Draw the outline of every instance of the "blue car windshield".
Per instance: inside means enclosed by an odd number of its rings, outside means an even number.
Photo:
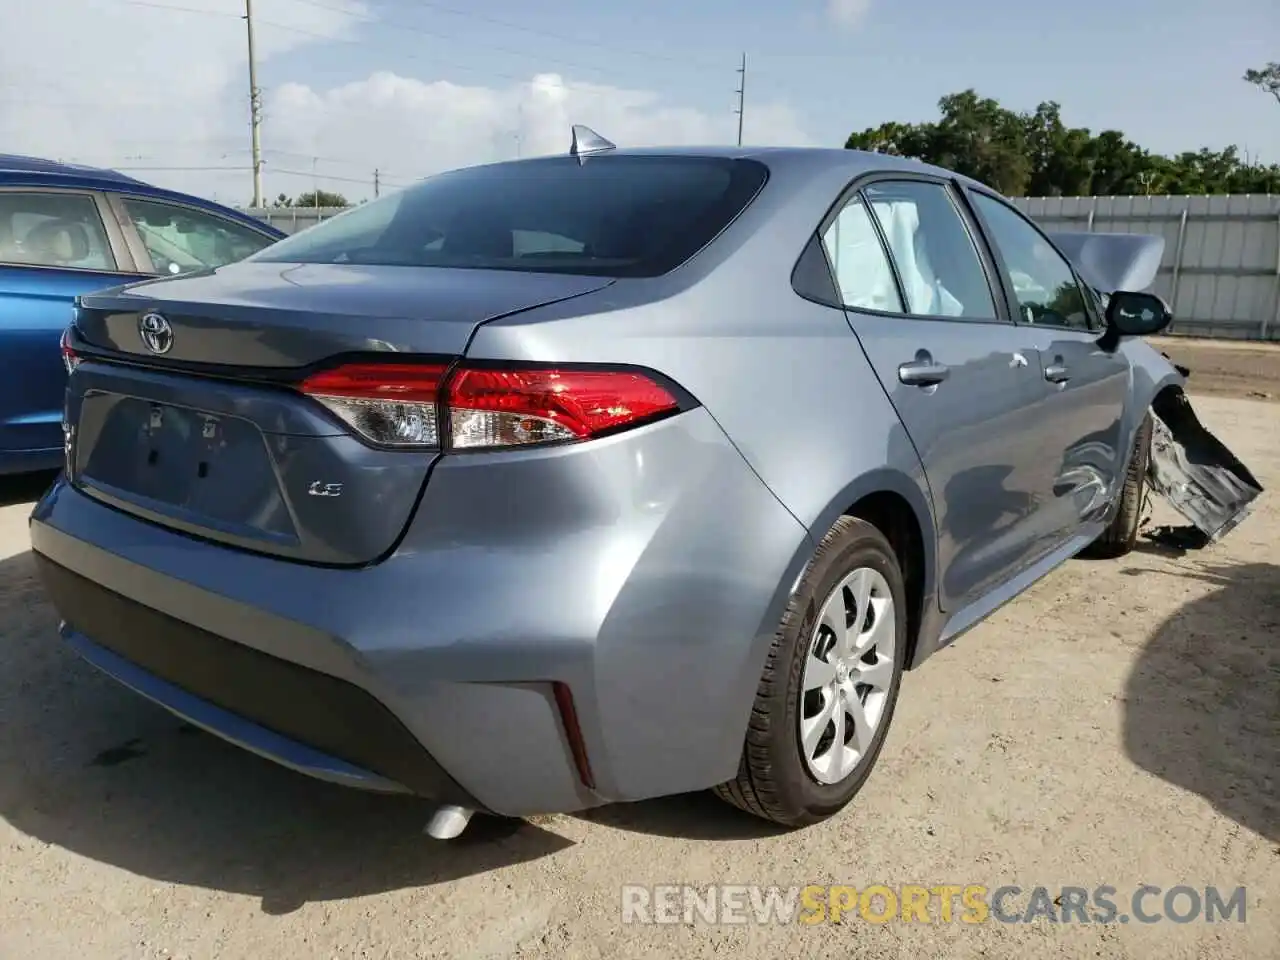
[[[471,268],[626,277],[659,276],[684,263],[722,231],[754,198],[767,179],[767,169],[757,161],[714,157],[643,155],[592,156],[581,165],[575,157],[559,157],[473,167],[431,177],[409,188],[355,208],[275,244],[248,259],[258,262],[339,263],[397,266]]]

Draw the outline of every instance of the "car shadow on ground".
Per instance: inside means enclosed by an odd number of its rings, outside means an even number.
[[[39,499],[57,477],[57,471],[0,476],[0,508],[33,502]]]
[[[1123,730],[1126,753],[1139,768],[1206,799],[1217,811],[1273,843],[1280,843],[1280,566],[1267,563],[1246,563],[1227,566],[1198,565],[1176,575],[1206,581],[1218,588],[1212,594],[1189,603],[1162,624],[1144,648],[1127,681]],[[1167,577],[1171,572],[1131,567],[1122,572],[1135,577],[1154,572]]]
[[[447,882],[547,856],[572,845],[568,839],[524,821],[478,817],[461,839],[442,844],[422,834],[431,810],[423,801],[374,795],[320,783],[274,765],[193,728],[100,675],[61,645],[56,635],[56,617],[39,588],[30,551],[0,560],[0,818],[21,834],[142,877],[260,897],[264,913],[289,913],[307,903],[349,898]]]
[[[725,803],[708,791],[632,803],[621,803],[593,809],[574,815],[583,820],[624,831],[663,837],[705,841],[757,840],[785,836],[793,831],[748,814]]]

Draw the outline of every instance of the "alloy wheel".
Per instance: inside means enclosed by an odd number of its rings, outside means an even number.
[[[821,784],[837,784],[851,775],[866,758],[884,714],[895,675],[896,613],[891,591],[883,575],[869,567],[861,567],[846,575],[824,600],[809,641],[801,683],[799,719],[799,739],[807,770]]]

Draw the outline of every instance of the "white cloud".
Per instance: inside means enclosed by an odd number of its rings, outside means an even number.
[[[237,0],[44,0],[9,4],[5,34],[12,39],[0,61],[0,142],[4,150],[117,167],[234,167],[231,171],[139,170],[137,177],[240,205],[251,196],[245,37]],[[451,167],[515,156],[565,152],[571,123],[586,123],[621,145],[733,142],[737,124],[728,104],[718,116],[641,91],[566,80],[554,73],[535,74],[523,83],[476,87],[384,71],[328,90],[282,78],[272,60],[303,47],[338,56],[351,38],[354,21],[338,12],[284,0],[254,0],[260,73],[273,79],[264,94],[265,194],[295,194],[318,186],[354,197],[368,196],[374,168],[385,171],[392,186]],[[760,144],[811,142],[786,105],[749,105],[743,139]],[[370,9],[355,0],[325,0],[326,6],[349,10],[367,19]],[[190,13],[154,9],[168,3],[208,12]]]
[[[167,0],[146,6],[114,0],[47,0],[37,3],[7,3],[5,53],[0,59],[0,143],[9,151],[113,165],[235,165],[248,163],[246,151],[235,152],[247,139],[248,97],[244,22],[233,14],[240,4],[226,0],[182,0],[180,5],[203,13],[158,10]],[[257,46],[262,60],[342,34],[350,21],[340,13],[273,0],[259,0],[256,13],[285,18],[309,35],[274,29],[260,29]],[[171,183],[188,188],[201,183],[199,177],[166,175]],[[333,7],[363,12],[363,4],[332,0]]]
[[[342,156],[363,164],[366,172],[378,167],[402,180],[468,164],[512,157],[563,153],[569,148],[571,124],[583,122],[620,146],[731,143],[736,136],[736,118],[727,110],[719,118],[691,108],[665,103],[653,93],[587,84],[568,85],[558,74],[540,74],[527,83],[498,88],[463,86],[441,81],[425,82],[382,71],[364,80],[321,92],[295,83],[280,88],[267,104],[272,121],[271,142],[298,155]],[[810,141],[786,107],[763,105],[747,113],[743,139],[755,144],[804,144]]]
[[[828,16],[840,26],[850,27],[858,26],[865,17],[871,7],[871,0],[828,0],[827,5]]]

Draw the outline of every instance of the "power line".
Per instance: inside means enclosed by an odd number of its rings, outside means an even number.
[[[149,165],[143,166],[119,166],[101,165],[119,172],[242,172],[253,169],[250,165],[224,166],[197,165],[191,166],[175,166],[161,165],[153,166]]]
[[[108,168],[121,172],[245,172],[253,169],[251,165],[194,165],[190,166],[154,165],[134,166],[136,165],[112,166]],[[366,184],[372,182],[370,178],[361,178],[272,167],[272,172],[277,174],[340,182]],[[386,178],[382,176],[381,180],[385,183]]]
[[[262,20],[253,13],[252,0],[244,0],[244,14],[223,10],[209,10],[150,0],[118,0],[122,5],[210,16],[234,17],[245,21],[248,46],[252,162],[248,168],[253,172],[255,205],[263,200],[262,174],[264,166],[263,153],[312,159],[313,164],[321,158],[315,155],[281,150],[264,150],[261,143],[261,127],[264,117],[262,87],[258,84],[254,27],[271,27],[329,42],[365,44],[356,38],[316,32],[291,25]],[[671,57],[589,41],[421,0],[419,5],[443,12],[580,44],[668,62],[678,62],[701,69],[719,69],[706,64],[691,64]],[[458,38],[413,25],[365,17],[354,11],[344,10],[316,0],[294,0],[300,3],[371,24],[382,24],[452,41]],[[412,54],[396,52],[406,60],[426,60],[436,67],[449,67],[528,84],[529,76],[483,68],[433,57],[421,58]],[[738,91],[738,144],[742,143],[745,100],[746,56],[744,52],[737,72],[741,77]],[[584,97],[615,96],[614,91],[560,81],[559,89]],[[132,103],[114,100],[90,103],[86,101],[55,103],[45,101],[43,105],[76,106],[149,107],[157,104],[140,102]],[[208,166],[164,166],[127,168],[139,170],[229,171],[247,168]],[[323,179],[339,182],[368,183],[367,179],[324,174]],[[379,168],[374,170],[375,191],[386,181],[394,179]],[[306,174],[273,166],[270,170],[286,175],[319,176],[316,172]],[[525,56],[532,54],[495,45],[479,43]],[[17,102],[36,106],[42,102],[26,96]],[[362,165],[357,161],[323,158],[328,162]],[[582,69],[600,69],[582,64],[567,64]],[[335,107],[332,103],[324,103],[320,109],[327,111]]]
[[[313,171],[304,171],[276,168],[272,167],[272,173],[279,174],[348,183],[355,183],[368,185],[372,182],[372,178],[360,178],[327,174],[319,174]]]
[[[241,15],[228,13],[227,11],[188,7],[179,5],[155,3],[148,0],[120,0],[122,4],[141,7],[222,17],[234,16],[238,18]]]
[[[723,72],[723,65],[610,44],[595,40],[563,34],[424,0],[412,0],[416,5],[449,14],[574,44],[666,63],[689,69],[711,73]],[[329,5],[318,0],[292,0],[298,3],[350,18],[372,26],[382,25],[418,33],[455,43],[459,42],[460,37],[431,30],[417,25],[371,16]],[[241,17],[227,11],[196,8],[173,3],[159,3],[152,0],[118,0],[121,4],[153,9],[220,17]],[[609,69],[565,60],[468,39],[462,42],[538,59],[550,64],[603,72]],[[311,31],[292,25],[255,17],[256,24],[330,42],[360,42],[349,38]],[[796,58],[846,60],[847,54],[807,52],[769,54],[776,59],[786,60]],[[473,71],[510,79],[512,75],[474,67],[433,57],[432,62],[456,69]],[[418,60],[413,55],[400,53],[405,59]],[[767,70],[764,77],[776,76]],[[757,71],[754,75],[758,78],[762,75]]]
[[[371,176],[366,178],[319,173],[312,171],[272,168],[273,173],[281,175],[307,179],[311,182],[313,194],[317,201],[321,192],[320,182],[361,185],[367,187],[372,185],[374,197],[379,197],[384,188],[396,189],[407,186],[412,178],[403,178],[404,182],[391,182],[375,167]],[[251,165],[225,166],[214,166],[194,165],[190,166],[148,165],[143,166],[129,165],[118,166],[102,165],[123,173],[144,172],[175,172],[234,173],[241,174],[252,170]],[[266,206],[265,201],[252,204],[257,208]],[[76,162],[74,158],[69,162]]]
[[[402,59],[473,73],[491,78],[501,78],[523,84],[528,83],[530,78],[527,74],[517,74],[475,66],[434,56],[426,58],[396,50],[395,55]],[[268,27],[327,42],[361,45],[361,41],[354,38],[321,33],[290,25],[254,17],[256,27]],[[236,18],[240,19],[242,15],[221,11],[204,10],[169,4],[152,3],[147,0],[119,0],[122,4],[152,9]],[[582,85],[561,81],[561,87],[581,97],[616,97],[615,91],[587,88]],[[114,106],[113,101],[99,101],[57,104],[65,106]],[[163,101],[134,104],[138,106],[159,106]],[[441,35],[444,40],[456,40],[456,38]]]
[[[294,0],[296,2],[341,15],[369,25],[388,27],[456,43],[459,39],[454,36],[417,25],[378,17],[371,17],[334,7],[312,0]],[[472,45],[512,55],[535,59],[575,69],[605,73],[607,69],[594,65],[548,57],[522,49],[475,40],[467,40]]]
[[[371,17],[321,3],[316,0],[294,0],[310,6],[353,19],[371,26],[380,25],[435,38],[453,44],[460,42],[459,37],[413,24]],[[469,39],[461,42],[495,51],[536,60],[555,66],[606,74],[609,68],[544,55],[518,48]],[[361,43],[355,38],[322,33],[291,25],[255,17],[255,23],[261,27],[268,27],[328,42]],[[208,10],[146,0],[119,0],[122,4],[152,9],[217,16],[243,16],[225,11]],[[524,82],[528,77],[495,71],[434,57],[429,60],[436,65]],[[422,58],[397,51],[397,56],[416,61]],[[700,65],[698,69],[710,69],[709,65]],[[581,91],[589,95],[599,91]]]
[[[305,159],[344,166],[367,169],[367,161],[361,161],[348,158],[339,158],[311,153],[274,149],[264,149],[264,153],[280,157],[288,157],[296,159]],[[395,172],[391,172],[379,167],[382,180],[385,181],[409,179]]]
[[[110,160],[79,156],[64,158],[69,162],[127,172],[244,172],[253,170],[252,164],[166,164],[160,158],[144,154],[121,156],[116,159],[124,161],[123,166]],[[368,163],[350,159],[341,159],[300,152],[264,149],[263,153],[287,156],[368,169]],[[420,176],[391,173],[379,166],[374,169],[375,178],[381,186],[397,186],[406,184],[420,178]],[[371,181],[364,178],[317,172],[308,175],[323,180],[333,180],[341,182],[366,183]],[[289,175],[302,175],[301,172],[283,168],[278,169],[264,160],[262,169]],[[190,146],[197,146],[199,142],[175,141],[160,141],[164,143],[182,142]],[[248,149],[231,151],[228,153],[246,153]],[[229,154],[224,154],[222,159],[226,159]]]
[[[193,150],[218,144],[226,144],[239,139],[230,137],[212,137],[201,139],[177,139],[125,138],[114,140],[119,145],[180,146]],[[366,169],[369,161],[318,154],[314,152],[294,151],[265,147],[261,150],[264,155],[311,160],[329,164]],[[219,159],[226,159],[232,155],[250,152],[249,148],[236,148],[220,150]],[[396,172],[380,168],[383,180],[407,179]],[[158,158],[145,154],[127,156],[125,160],[150,161]],[[264,159],[264,168],[270,164]]]
[[[425,0],[414,0],[414,5],[447,14],[507,28],[513,30],[569,43],[676,65],[684,68],[720,73],[724,67],[715,64],[621,46],[555,32]],[[328,5],[317,0],[293,0],[299,3],[347,16],[372,24],[377,23],[438,35],[400,22],[378,17],[372,18],[350,11]]]

